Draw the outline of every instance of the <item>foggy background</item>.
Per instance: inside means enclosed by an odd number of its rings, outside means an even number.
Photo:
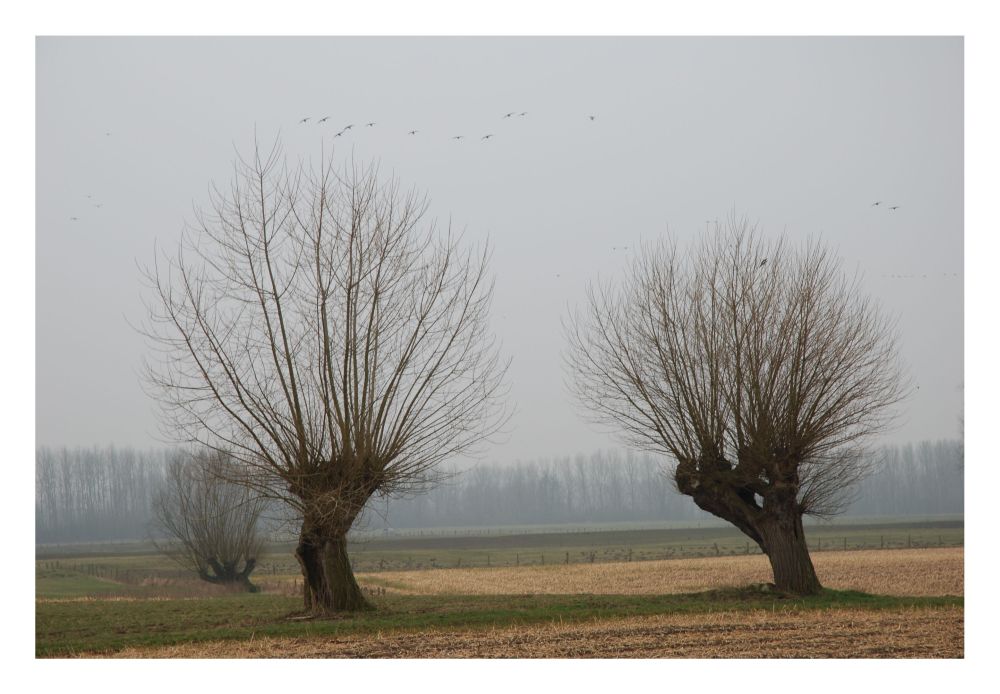
[[[504,526],[581,525],[676,522],[721,522],[675,490],[672,479],[664,473],[663,460],[643,452],[609,450],[556,458],[519,461],[513,464],[483,463],[451,477],[426,492],[399,499],[372,498],[354,528],[363,531],[389,531],[404,528],[475,528]],[[151,502],[163,481],[166,464],[180,452],[109,447],[76,449],[40,447],[36,452],[36,540],[39,544],[106,541],[143,540],[162,534],[152,522]],[[878,464],[874,473],[860,484],[844,515],[850,517],[913,517],[964,513],[964,451],[955,439],[884,447],[871,452]],[[286,537],[298,527],[283,508],[274,505],[265,513],[262,528],[273,537]]]
[[[289,160],[319,161],[321,150],[339,162],[379,160],[383,173],[427,193],[439,228],[464,229],[469,244],[490,238],[496,282],[493,322],[511,364],[508,377],[515,414],[504,437],[488,448],[481,464],[494,471],[545,467],[541,461],[628,455],[612,435],[586,424],[563,386],[561,316],[582,302],[587,281],[618,277],[638,243],[671,233],[687,241],[730,213],[745,214],[767,234],[785,232],[793,241],[819,235],[843,257],[845,270],[864,274],[864,285],[899,321],[902,355],[915,390],[902,407],[900,425],[877,443],[899,451],[941,444],[941,466],[953,463],[947,452],[961,434],[963,363],[963,46],[961,38],[330,38],[319,39],[43,38],[36,41],[36,446],[36,483],[46,451],[114,446],[145,451],[160,445],[152,408],[136,376],[145,345],[128,324],[143,319],[138,266],[152,261],[154,242],[170,250],[213,184],[228,186],[236,153],[248,154],[256,137],[266,149],[280,135]]]

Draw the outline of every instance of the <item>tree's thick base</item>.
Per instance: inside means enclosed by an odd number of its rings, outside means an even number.
[[[237,571],[231,567],[223,567],[216,562],[212,563],[216,568],[214,574],[204,571],[199,572],[200,579],[213,584],[222,586],[230,590],[254,593],[259,592],[259,587],[250,582],[249,576],[255,565],[255,560],[250,560],[243,571]]]
[[[365,598],[355,579],[348,557],[346,534],[321,534],[304,530],[296,550],[296,556],[302,569],[304,579],[303,586],[304,609],[308,612],[321,615],[343,612],[353,612],[374,609]]]
[[[814,595],[820,593],[822,589],[810,557],[802,525],[801,516],[778,519],[771,523],[761,524],[760,530],[762,539],[761,547],[769,559],[772,568],[776,590],[797,595]]]

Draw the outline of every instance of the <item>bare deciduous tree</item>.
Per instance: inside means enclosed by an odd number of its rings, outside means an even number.
[[[428,204],[421,196],[401,192],[396,181],[381,181],[376,167],[347,167],[339,174],[328,162],[317,169],[284,167],[278,145],[268,154],[237,161],[233,185],[225,193],[213,188],[211,215],[199,215],[197,228],[186,234],[177,253],[147,272],[152,290],[150,321],[144,328],[162,357],[150,364],[148,381],[164,406],[167,428],[186,440],[229,451],[242,463],[244,484],[291,504],[303,518],[296,554],[304,576],[306,610],[322,612],[361,609],[368,606],[354,578],[346,549],[346,534],[370,497],[412,490],[433,480],[435,467],[442,460],[472,451],[507,421],[503,382],[506,368],[487,324],[493,286],[487,275],[488,250],[462,250],[458,237],[420,226]]]
[[[183,566],[196,572],[201,579],[212,583],[241,588],[250,592],[258,589],[249,581],[263,546],[263,538],[258,535],[258,521],[264,509],[264,501],[247,487],[232,481],[228,469],[232,463],[225,454],[214,451],[206,451],[194,456],[178,455],[168,465],[163,485],[152,501],[155,524],[166,539],[153,539],[160,549]]]
[[[599,422],[615,426],[632,445],[667,454],[676,464],[672,473],[678,489],[704,510],[730,522],[757,543],[770,560],[778,589],[806,595],[820,590],[803,533],[802,514],[828,516],[841,510],[869,466],[863,448],[870,435],[886,428],[903,393],[894,326],[823,246],[815,241],[793,250],[785,240],[766,241],[744,220],[732,218],[683,254],[672,242],[642,248],[621,285],[590,286],[586,312],[572,316],[564,325],[570,345],[565,357],[575,395]]]

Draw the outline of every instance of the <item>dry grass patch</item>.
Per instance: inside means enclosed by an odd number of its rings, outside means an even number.
[[[688,615],[659,615],[606,620],[581,624],[547,624],[486,629],[455,629],[336,637],[270,638],[190,644],[152,649],[125,649],[114,656],[129,658],[280,658],[342,657],[359,658],[600,658],[623,657],[654,658],[671,657],[710,658],[963,658],[963,611],[962,607],[868,611],[856,609],[792,612],[762,610]]]
[[[358,575],[364,579],[385,580],[392,592],[408,594],[461,594],[466,595],[525,594],[659,594],[684,593],[771,581],[771,572],[766,556],[747,556],[682,559],[638,562],[408,571]],[[964,548],[829,552],[812,554],[821,583],[828,588],[886,595],[924,596],[964,595]]]

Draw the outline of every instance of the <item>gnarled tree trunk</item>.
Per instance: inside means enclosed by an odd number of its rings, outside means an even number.
[[[803,511],[797,500],[798,492],[797,484],[773,485],[771,490],[765,490],[769,498],[761,503],[762,498],[747,488],[724,461],[718,460],[716,465],[696,465],[695,461],[687,460],[679,463],[674,475],[678,490],[691,497],[700,508],[733,524],[758,545],[771,563],[775,587],[780,591],[801,595],[818,594],[822,589],[809,555],[802,522]]]
[[[259,591],[258,587],[251,582],[249,577],[256,565],[256,558],[246,559],[242,570],[237,568],[238,561],[233,561],[224,563],[213,557],[208,557],[205,561],[206,565],[212,569],[211,573],[205,569],[199,570],[199,577],[207,582],[232,588],[239,588],[247,592],[255,593]]]
[[[778,590],[799,595],[811,595],[819,593],[822,588],[811,561],[804,533],[801,514],[791,513],[766,518],[756,524],[761,537],[759,544],[769,560],[772,568],[775,586]]]
[[[304,610],[320,614],[371,609],[371,605],[365,598],[353,574],[347,551],[347,528],[351,525],[315,523],[307,520],[303,523],[295,553],[303,573],[304,583]]]

